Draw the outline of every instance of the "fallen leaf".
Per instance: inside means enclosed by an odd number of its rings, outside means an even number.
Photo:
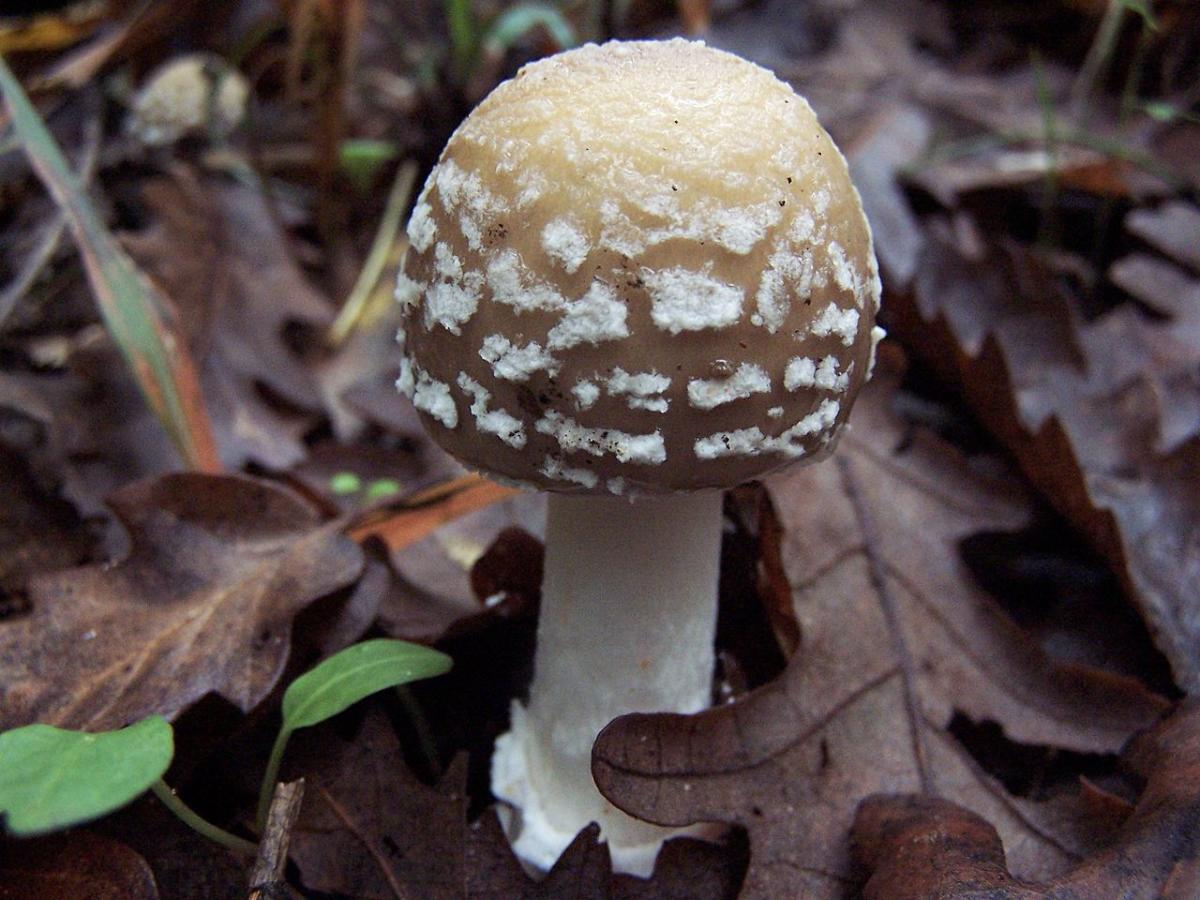
[[[244,896],[247,888],[247,859],[200,835],[167,810],[158,798],[148,794],[130,806],[92,826],[97,831],[130,847],[149,865],[161,896],[170,900],[206,900]],[[69,845],[76,833],[72,832],[62,837]],[[212,811],[200,810],[212,819]],[[83,898],[87,894],[68,895]]]
[[[526,900],[559,900],[563,898],[606,900],[734,900],[745,868],[745,848],[735,842],[728,846],[685,838],[668,841],[659,853],[652,876],[646,879],[625,875],[613,875],[608,850],[599,839],[599,827],[593,823],[581,830],[542,880],[535,881],[526,874],[512,851],[494,811],[488,811],[469,827],[465,852],[467,873],[465,897],[469,900],[505,900],[516,896]]]
[[[1025,250],[992,246],[982,260],[969,262],[943,241],[928,243],[913,293],[896,293],[888,304],[892,332],[914,350],[947,383],[955,385],[991,432],[1015,455],[1027,477],[1108,561],[1139,608],[1181,688],[1200,690],[1200,496],[1193,490],[1200,467],[1200,422],[1178,423],[1163,410],[1200,404],[1200,385],[1194,375],[1200,356],[1200,307],[1189,318],[1150,322],[1127,304],[1091,322],[1080,322],[1049,273]]]
[[[516,602],[530,609],[536,609],[539,601],[543,575],[544,549],[542,541],[519,526],[509,526],[500,532],[488,548],[471,567],[470,578],[473,595],[487,606],[516,597]]]
[[[492,506],[517,495],[518,491],[474,475],[469,475],[428,488],[405,500],[395,509],[389,509],[354,526],[350,534],[360,541],[371,536],[380,539],[393,551],[401,550],[426,538],[443,526],[472,512]]]
[[[61,900],[65,898],[87,898],[91,900],[156,900],[160,895],[150,868],[144,859],[128,846],[116,840],[85,830],[76,830],[68,834],[18,842],[10,841],[0,844],[0,900]]]
[[[109,502],[132,542],[128,555],[120,561],[35,576],[28,584],[32,613],[0,623],[0,730],[36,722],[86,730],[113,728],[155,712],[170,717],[212,690],[246,711],[265,698],[279,676],[288,655],[292,617],[307,604],[354,581],[363,566],[360,550],[339,533],[336,523],[323,525],[311,507],[290,492],[265,482],[243,477],[182,474],[141,482],[119,491]]]
[[[25,420],[25,427],[35,427],[42,433],[25,452],[30,462],[45,479],[51,479],[83,519],[106,519],[109,513],[103,501],[110,493],[138,479],[179,469],[179,458],[164,430],[144,402],[112,343],[98,327],[87,332],[78,345],[71,348],[67,371],[50,373],[10,373],[0,376],[0,407]],[[94,415],[95,409],[103,409],[106,415]]]
[[[1132,211],[1125,221],[1125,227],[1131,233],[1167,255],[1200,271],[1200,209],[1196,205],[1173,200],[1156,209],[1140,209]]]
[[[1021,877],[1052,877],[1094,849],[1097,834],[1070,795],[1039,803],[1010,795],[981,769],[946,729],[956,713],[999,723],[1012,740],[1092,753],[1115,753],[1131,732],[1155,720],[1166,704],[1132,680],[1051,662],[968,577],[955,548],[964,537],[982,530],[1015,530],[1025,524],[1030,510],[1021,483],[1009,475],[981,475],[953,448],[923,431],[902,445],[902,426],[887,409],[895,377],[888,355],[881,355],[879,371],[857,403],[848,433],[834,459],[767,483],[784,533],[780,554],[791,586],[802,640],[783,677],[735,702],[694,716],[638,715],[619,718],[600,733],[593,751],[593,775],[605,796],[631,814],[669,826],[712,820],[740,825],[750,833],[750,862],[743,897],[841,897],[855,881],[845,839],[859,798],[883,791],[914,791],[952,799],[995,821]]]
[[[0,470],[5,474],[0,480],[0,593],[22,591],[28,577],[35,573],[77,565],[88,559],[92,551],[93,539],[71,505],[55,496],[39,483],[22,456],[0,441]]]
[[[390,560],[396,579],[380,607],[380,626],[391,636],[420,641],[440,639],[455,622],[480,614],[482,602],[491,594],[480,596],[474,592],[472,569],[484,556],[498,534],[506,528],[518,527],[538,538],[544,528],[544,496],[531,492],[519,492],[448,522],[418,541],[409,544],[390,554]],[[480,587],[485,587],[486,578],[479,578]]]
[[[377,704],[371,704],[357,731],[350,740],[336,736],[331,728],[318,728],[309,736],[297,733],[285,768],[305,774],[307,797],[291,841],[291,851],[308,888],[366,898],[460,898],[463,892],[463,845],[466,829],[465,760],[461,758],[442,776],[436,789],[423,785],[409,770],[390,722]]]
[[[271,217],[263,197],[252,188],[211,178],[203,180],[189,169],[177,166],[168,177],[148,182],[142,192],[153,224],[142,232],[122,236],[124,245],[176,304],[185,323],[218,434],[223,462],[233,470],[250,460],[275,470],[287,469],[304,458],[301,439],[312,419],[295,411],[318,411],[323,403],[314,374],[286,345],[284,327],[292,322],[323,329],[333,317],[327,302],[312,288],[287,250],[284,236]],[[290,410],[264,396],[264,390],[294,407]]]
[[[1200,855],[1195,838],[1200,825],[1200,709],[1193,700],[1157,727],[1134,738],[1126,753],[1126,761],[1145,782],[1140,798],[1110,844],[1057,878],[1036,885],[1009,874],[1000,837],[986,820],[950,802],[932,797],[881,795],[866,798],[858,809],[851,839],[856,861],[871,873],[862,893],[866,900],[917,900],[930,897],[986,896],[1004,900],[1051,897],[1098,897],[1155,898],[1196,885],[1195,874]]]
[[[154,411],[187,465],[200,471],[217,472],[220,467],[210,421],[199,382],[197,368],[187,346],[182,341],[176,308],[152,286],[125,251],[119,246],[58,145],[6,63],[0,57],[0,87],[11,121],[33,168],[63,212],[78,249],[98,308],[112,341],[119,347],[149,406]]]

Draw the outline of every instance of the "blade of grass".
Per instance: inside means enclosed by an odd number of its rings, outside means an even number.
[[[216,472],[221,470],[210,423],[202,399],[197,372],[178,327],[173,309],[117,244],[7,64],[0,57],[0,90],[33,168],[65,216],[82,257],[86,273],[108,331],[126,359],[147,402],[163,424],[187,465],[201,471]]]
[[[476,55],[478,39],[474,12],[471,0],[444,0],[444,11],[450,40],[453,74],[456,81],[461,82],[465,81],[471,69]]]
[[[366,260],[349,296],[330,329],[330,342],[339,346],[361,322],[374,288],[382,275],[390,255],[414,186],[417,170],[415,162],[407,160],[399,169],[393,182],[382,218]]]

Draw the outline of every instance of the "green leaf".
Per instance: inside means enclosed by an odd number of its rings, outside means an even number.
[[[357,644],[340,651],[294,681],[286,691],[283,701],[283,730],[288,731],[317,724],[339,713],[360,700],[377,691],[445,673],[453,665],[449,656],[426,647],[392,639],[376,639]]]
[[[0,734],[0,810],[8,830],[15,835],[28,836],[58,830],[105,815],[131,802],[157,782],[170,764],[173,754],[173,732],[169,723],[156,714],[120,730],[90,734],[37,723]]]

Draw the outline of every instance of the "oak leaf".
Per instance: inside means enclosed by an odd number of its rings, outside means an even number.
[[[1195,485],[1200,473],[1200,437],[1195,420],[1181,425],[1172,409],[1200,409],[1200,385],[1193,376],[1200,361],[1200,307],[1193,303],[1187,313],[1155,323],[1126,303],[1091,322],[1081,322],[1047,270],[1026,250],[993,246],[982,260],[969,261],[943,240],[928,242],[912,294],[895,294],[889,306],[893,330],[947,382],[956,384],[985,425],[1015,455],[1027,477],[1108,561],[1135,602],[1183,690],[1200,689],[1200,504]]]
[[[981,769],[946,728],[956,713],[999,723],[1012,740],[1093,753],[1114,753],[1132,732],[1154,721],[1166,704],[1131,680],[1051,661],[968,576],[955,548],[962,539],[981,530],[1015,530],[1027,522],[1028,502],[1018,479],[980,474],[953,448],[923,431],[905,448],[900,424],[888,409],[894,376],[882,370],[857,402],[848,433],[834,459],[795,472],[767,485],[784,532],[779,554],[790,585],[803,639],[782,677],[734,703],[693,716],[639,715],[617,719],[599,735],[593,753],[593,774],[604,796],[633,815],[671,826],[706,820],[736,823],[750,832],[750,862],[743,897],[840,897],[855,881],[845,839],[858,801],[872,793],[906,791],[952,799],[993,821],[1010,849],[1014,870],[1023,877],[1051,877],[1089,853],[1104,836],[1070,795],[1038,803],[1010,795]]]
[[[308,282],[287,249],[286,240],[260,193],[249,187],[199,177],[189,169],[177,166],[170,176],[149,181],[142,192],[153,224],[143,231],[123,236],[128,251],[174,301],[186,326],[217,435],[223,464],[233,470],[250,461],[281,471],[305,457],[301,437],[311,422],[295,410],[316,411],[323,405],[314,373],[292,352],[286,341],[285,328],[290,322],[321,329],[333,318],[327,302]],[[269,396],[283,399],[293,410],[270,401]]]
[[[131,549],[120,561],[36,575],[27,583],[32,612],[0,623],[0,730],[36,722],[87,730],[112,729],[155,712],[170,717],[208,692],[217,692],[245,711],[262,701],[278,679],[288,655],[292,617],[307,604],[354,581],[363,566],[362,551],[295,494],[266,482],[244,477],[176,474],[136,483],[113,494],[109,504],[128,533]]]
[[[1200,769],[1200,708],[1193,700],[1158,726],[1133,738],[1125,754],[1125,763],[1146,782],[1137,803],[1116,834],[1113,842],[1069,871],[1045,883],[1033,883],[1014,877],[1005,866],[1004,846],[989,822],[954,804],[930,797],[880,795],[867,798],[859,808],[851,835],[855,858],[872,874],[864,888],[865,900],[916,900],[933,897],[985,896],[1002,900],[1031,898],[1120,897],[1127,898],[1194,897],[1200,885],[1197,875],[1200,852],[1196,838],[1200,825],[1200,798],[1197,786]]]

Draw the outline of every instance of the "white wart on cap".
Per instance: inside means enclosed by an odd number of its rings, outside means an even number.
[[[401,389],[412,398],[434,440],[469,466],[541,489],[593,493],[654,493],[729,486],[827,453],[869,371],[880,331],[874,327],[880,289],[869,229],[843,158],[805,101],[765,69],[696,41],[592,44],[527,66],[489,95],[455,132],[426,183],[409,224],[410,247],[397,292],[405,308]]]

